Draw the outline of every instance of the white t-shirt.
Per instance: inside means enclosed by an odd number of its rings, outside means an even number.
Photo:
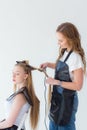
[[[69,67],[69,71],[71,79],[73,80],[73,73],[72,72],[77,69],[85,67],[84,66],[80,55],[75,52],[72,52],[68,58],[66,62],[66,63]],[[64,61],[68,53],[69,52],[65,51],[63,57],[59,60]]]

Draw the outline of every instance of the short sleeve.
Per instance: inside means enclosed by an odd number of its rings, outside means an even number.
[[[80,68],[82,68],[83,70],[84,66],[80,55],[74,52],[70,55],[69,64],[69,68],[70,72]]]

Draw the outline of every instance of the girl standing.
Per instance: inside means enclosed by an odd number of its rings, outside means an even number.
[[[39,66],[44,69],[45,68],[49,67],[50,68],[55,69],[55,74],[54,78],[49,77],[46,79],[46,83],[53,85],[53,89],[50,106],[49,119],[50,119],[49,130],[76,130],[75,125],[75,116],[77,111],[78,105],[78,98],[77,91],[80,91],[82,87],[83,83],[84,71],[85,73],[86,67],[86,62],[83,47],[82,49],[80,35],[76,27],[72,23],[66,22],[58,26],[56,32],[58,40],[58,45],[60,46],[59,51],[59,55],[57,60],[56,63],[51,63],[49,62],[43,63]]]

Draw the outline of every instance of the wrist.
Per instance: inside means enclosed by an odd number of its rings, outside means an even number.
[[[58,85],[61,86],[62,86],[62,81],[58,80]]]
[[[47,62],[46,65],[46,67],[49,67],[49,62]]]

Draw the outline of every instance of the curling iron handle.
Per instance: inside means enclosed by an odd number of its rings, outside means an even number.
[[[39,70],[39,71],[44,73],[46,77],[49,77],[45,70],[46,69],[38,68],[36,69]]]

